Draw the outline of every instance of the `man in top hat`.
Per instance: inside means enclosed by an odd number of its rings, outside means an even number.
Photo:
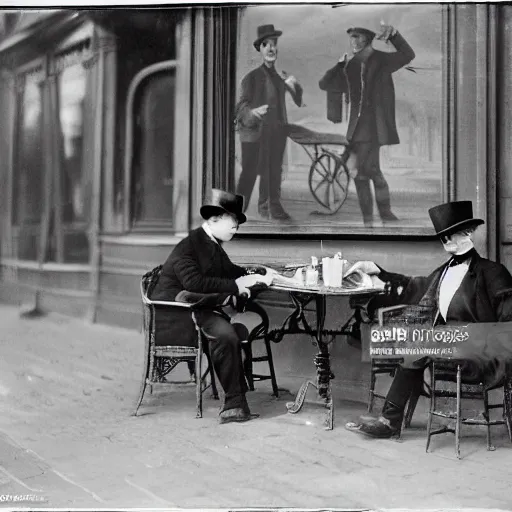
[[[230,241],[246,218],[243,212],[244,197],[214,188],[210,199],[201,207],[200,212],[205,222],[177,244],[164,264],[158,281],[151,295],[152,300],[178,301],[185,292],[209,300],[218,298],[218,304],[210,309],[201,309],[195,313],[197,323],[209,340],[211,358],[216,373],[225,393],[225,401],[220,413],[220,423],[248,421],[253,418],[246,400],[247,386],[244,375],[240,342],[247,340],[248,332],[242,324],[232,325],[229,318],[222,311],[221,306],[229,296],[244,294],[250,297],[250,288],[258,283],[271,284],[274,272],[266,268],[266,275],[247,275],[246,269],[231,262],[223,247],[224,243]],[[156,322],[157,344],[196,345],[195,328],[188,311],[172,311],[165,315],[157,315]]]
[[[275,29],[273,24],[258,26],[256,39],[253,44],[256,50],[261,53],[262,65],[251,71],[242,79],[240,97],[236,107],[235,115],[241,143],[242,161],[242,168],[237,187],[237,193],[244,196],[248,205],[257,176],[260,176],[259,188],[258,211],[263,218],[284,221],[289,220],[290,216],[283,208],[281,202],[281,189],[282,165],[287,136],[287,116],[285,93],[289,92],[297,107],[302,105],[302,88],[293,75],[287,76],[284,71],[280,76],[275,68],[278,52],[278,39],[283,32]]]
[[[474,248],[473,235],[476,228],[485,222],[481,219],[473,218],[472,201],[456,201],[430,208],[429,213],[436,232],[444,248],[451,256],[448,261],[436,269],[427,277],[411,277],[387,272],[371,261],[359,262],[358,267],[370,274],[378,275],[380,279],[388,283],[390,288],[396,290],[395,296],[376,300],[371,309],[396,304],[423,305],[432,311],[434,325],[453,322],[491,322],[512,321],[512,276],[503,265],[481,257]],[[367,418],[356,424],[347,424],[347,428],[372,437],[389,438],[397,433],[403,420],[404,410],[413,390],[422,388],[424,370],[429,362],[428,356],[402,364],[398,369],[391,385],[379,418]],[[484,379],[493,382],[493,374],[484,375]]]
[[[369,181],[373,181],[376,203],[383,223],[398,221],[391,208],[389,187],[380,167],[380,146],[399,144],[395,115],[395,97],[392,73],[406,65],[414,59],[415,53],[400,33],[391,26],[381,25],[381,32],[377,37],[375,32],[361,27],[348,28],[348,32],[352,54],[349,59],[346,53],[334,67],[328,70],[319,83],[319,87],[335,97],[334,105],[341,111],[342,94],[348,94],[350,101],[350,114],[346,137],[350,143],[350,148],[356,159],[357,174],[355,178],[356,189],[365,227],[373,227],[373,198]],[[372,47],[372,42],[375,37],[392,43],[397,52],[389,53],[376,50]],[[328,112],[328,118],[341,123],[340,119]]]

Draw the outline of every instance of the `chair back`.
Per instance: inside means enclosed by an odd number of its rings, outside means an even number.
[[[151,302],[150,298],[149,298],[157,282],[162,270],[162,265],[159,265],[143,275],[140,284],[140,288],[143,311],[143,328],[145,337],[148,344],[154,343],[154,332],[155,314],[154,307]]]

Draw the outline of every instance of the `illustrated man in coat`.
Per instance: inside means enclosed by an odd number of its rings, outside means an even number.
[[[251,71],[242,79],[240,97],[236,107],[236,120],[241,143],[242,169],[239,179],[236,192],[244,197],[248,206],[257,176],[260,176],[259,188],[258,211],[263,218],[284,221],[291,219],[281,204],[282,163],[287,139],[287,115],[285,93],[289,92],[297,107],[302,105],[302,88],[293,75],[279,75],[275,68],[278,52],[277,42],[283,31],[275,29],[273,25],[262,25],[257,28],[257,38],[253,44],[255,48],[261,55],[262,65]]]
[[[195,311],[197,324],[208,338],[213,366],[225,393],[225,401],[220,413],[220,423],[247,421],[257,416],[250,413],[246,398],[247,386],[244,374],[240,342],[247,340],[248,330],[241,324],[233,325],[223,312],[222,307],[230,297],[244,294],[250,298],[250,289],[257,283],[271,284],[274,272],[268,268],[266,275],[247,275],[247,270],[231,262],[223,247],[224,243],[230,241],[246,218],[243,212],[244,197],[213,188],[210,199],[201,207],[200,212],[205,221],[202,226],[191,231],[188,236],[178,243],[164,263],[160,276],[151,296],[152,300],[175,301],[186,295],[197,297],[204,302],[210,302],[212,306]],[[167,312],[156,316],[156,344],[196,346],[195,328],[189,310]]]
[[[396,304],[421,305],[432,312],[432,326],[452,322],[493,322],[512,321],[512,276],[503,265],[481,257],[473,246],[473,233],[478,226],[484,223],[483,219],[473,218],[472,201],[457,201],[430,208],[429,213],[436,232],[444,248],[451,256],[448,261],[436,269],[427,277],[413,277],[387,272],[372,262],[358,262],[359,268],[371,274],[376,275],[398,292],[391,299]],[[386,398],[380,417],[375,419],[365,419],[358,423],[347,423],[347,428],[372,437],[389,438],[397,433],[403,420],[404,410],[413,390],[420,389],[423,384],[424,370],[429,362],[428,356],[402,364],[398,369]],[[491,371],[483,376],[484,381],[494,382],[495,378]],[[390,305],[381,303],[376,306]]]
[[[356,156],[357,174],[355,178],[356,189],[365,227],[373,227],[373,200],[370,181],[373,181],[376,202],[382,222],[393,222],[398,220],[391,209],[389,186],[380,168],[380,146],[399,144],[395,115],[395,95],[392,74],[413,60],[416,54],[399,32],[391,26],[382,25],[382,31],[376,38],[392,43],[397,52],[389,53],[376,50],[372,47],[372,42],[376,35],[374,31],[358,27],[347,29],[353,56],[349,59],[346,53],[333,68],[329,69],[319,83],[321,89],[337,96],[340,111],[343,93],[348,94],[350,101],[350,112],[347,135],[351,150]]]

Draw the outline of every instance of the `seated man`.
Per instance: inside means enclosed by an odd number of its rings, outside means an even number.
[[[485,221],[473,217],[472,205],[470,201],[459,201],[443,204],[430,209],[429,213],[436,232],[446,251],[452,255],[450,259],[431,273],[428,277],[411,277],[387,272],[370,261],[359,263],[361,269],[388,283],[388,287],[397,291],[393,299],[396,304],[405,304],[425,306],[433,312],[434,325],[442,323],[459,322],[489,322],[512,321],[512,276],[504,266],[481,257],[474,248],[472,239],[475,229]],[[373,437],[382,438],[390,438],[397,433],[403,420],[404,410],[412,391],[422,386],[424,371],[430,361],[427,357],[400,365],[389,390],[380,417],[375,419],[367,418],[356,424],[352,423],[347,424],[348,429]],[[492,382],[493,375],[486,375]],[[377,306],[388,305],[381,302]]]
[[[271,284],[274,272],[266,268],[266,275],[247,275],[247,270],[232,263],[223,248],[223,243],[230,241],[246,218],[243,212],[244,201],[243,196],[233,194],[213,188],[211,200],[201,207],[200,212],[205,221],[202,226],[190,232],[188,236],[178,243],[164,264],[158,281],[151,296],[153,300],[176,300],[177,295],[185,291],[194,294],[209,294],[208,298],[218,293],[219,301],[216,307],[212,305],[211,309],[202,309],[195,312],[196,321],[209,340],[211,360],[225,394],[225,401],[220,413],[220,423],[247,421],[257,416],[250,413],[246,398],[247,386],[244,375],[240,342],[247,339],[247,329],[241,329],[241,324],[233,327],[228,316],[223,313],[221,307],[223,300],[229,296],[245,294],[250,297],[250,288],[258,283]],[[168,332],[174,327],[173,335],[179,337],[175,344],[184,345],[196,343],[194,327],[188,312],[172,311],[160,319],[157,313],[157,337],[159,331]],[[170,334],[167,344],[174,344]]]

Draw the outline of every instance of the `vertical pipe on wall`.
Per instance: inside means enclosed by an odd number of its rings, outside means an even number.
[[[446,131],[442,139],[443,166],[442,171],[443,195],[443,201],[455,200],[456,155],[455,146],[456,120],[457,111],[456,82],[457,49],[456,46],[457,37],[456,30],[456,12],[454,7],[450,5],[445,5],[442,10],[443,34],[443,46],[442,50],[443,58],[443,72],[442,76],[443,84],[443,94],[442,125]]]
[[[191,83],[192,63],[192,9],[185,9],[176,26],[176,46],[177,58],[176,71],[175,126],[174,144],[173,197],[173,208],[174,214],[173,225],[175,234],[184,234],[188,232],[190,223],[189,210],[191,163],[191,96],[193,88]]]
[[[91,218],[89,232],[90,262],[91,271],[90,276],[90,289],[92,297],[89,307],[88,318],[91,323],[95,321],[97,308],[99,299],[100,281],[101,248],[100,243],[101,213],[101,193],[103,156],[104,102],[105,56],[105,48],[104,44],[97,44],[98,55],[96,64],[92,66],[93,98],[92,104],[94,109],[94,115],[93,150],[94,156],[92,174]],[[98,39],[99,35],[97,31],[94,36]]]
[[[204,9],[200,8],[194,10],[193,28],[192,77],[191,83],[192,87],[191,96],[191,147],[190,151],[191,157],[191,193],[189,207],[190,228],[194,228],[200,226],[201,220],[199,213],[203,192],[203,178],[205,171],[205,154],[204,135],[205,125],[204,121],[205,113],[204,99],[205,95],[205,82],[207,78],[205,68],[205,22]]]
[[[487,130],[488,134],[487,147],[487,245],[488,257],[493,260],[499,259],[499,213],[498,190],[497,181],[498,177],[497,136],[497,129],[498,125],[497,118],[497,74],[498,70],[497,57],[498,7],[490,3],[487,7],[488,15],[487,62],[487,109],[488,113],[487,120]]]

